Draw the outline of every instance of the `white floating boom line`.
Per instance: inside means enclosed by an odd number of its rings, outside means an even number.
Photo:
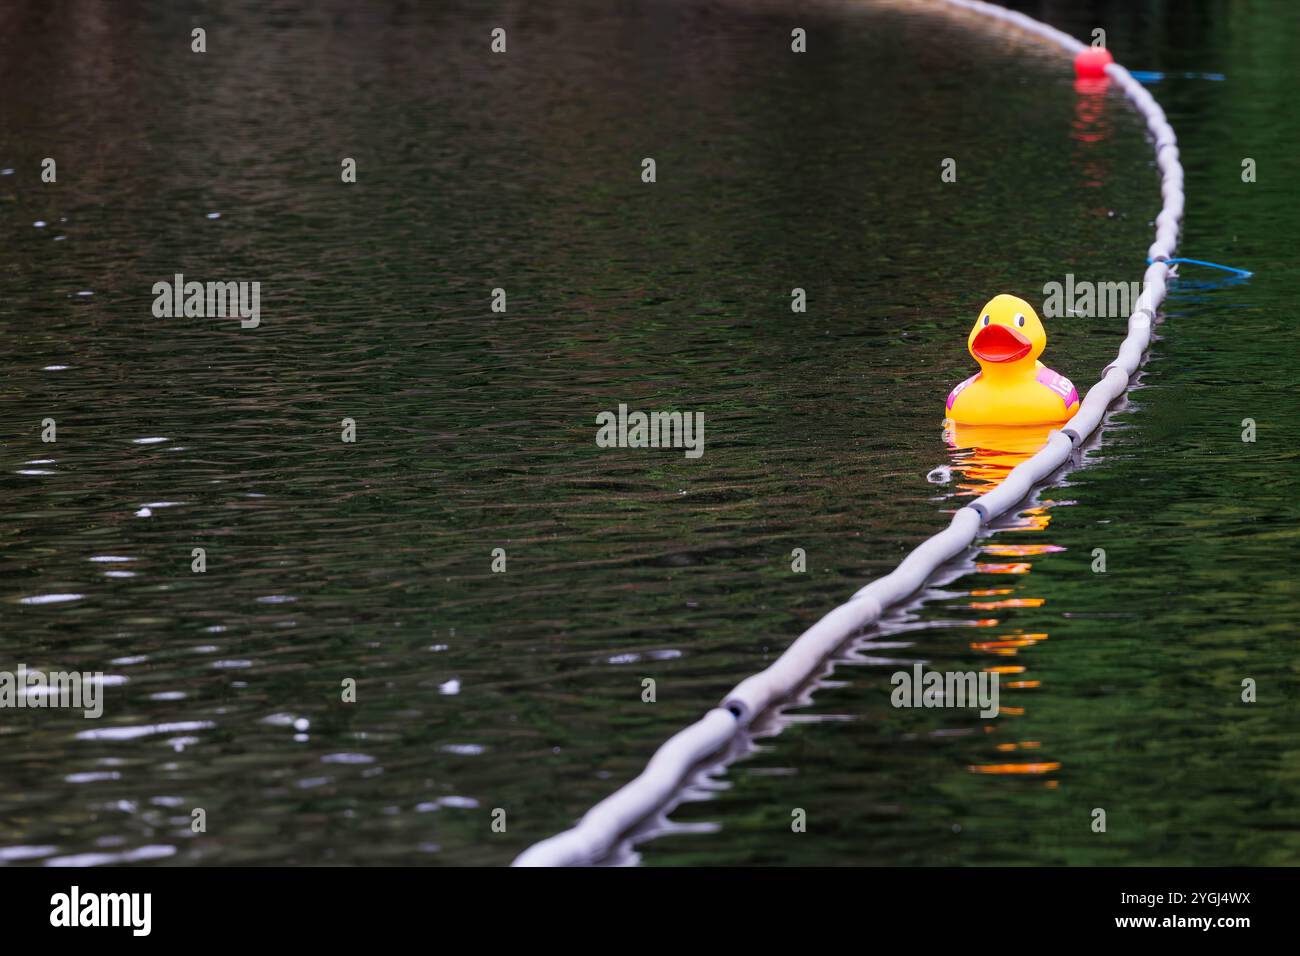
[[[1062,465],[1099,426],[1108,407],[1125,392],[1150,342],[1152,321],[1167,292],[1168,261],[1175,253],[1184,206],[1183,174],[1175,135],[1157,101],[1122,67],[1112,62],[1105,69],[1145,120],[1154,143],[1161,179],[1162,209],[1156,219],[1156,238],[1147,252],[1151,263],[1144,275],[1144,288],[1128,321],[1128,332],[1115,360],[1103,370],[1103,377],[1088,391],[1075,415],[1031,457],[1015,467],[996,488],[955,512],[949,527],[917,546],[893,572],[868,584],[806,631],[769,668],[740,682],[715,709],[662,744],[640,775],[587,812],[575,827],[531,846],[514,861],[515,866],[588,865],[607,857],[623,836],[673,798],[694,766],[723,750],[759,716],[805,683],[837,648],[881,616],[884,610],[918,591],[942,563],[964,552],[974,541],[982,526],[1013,508]],[[1029,16],[976,0],[946,0],[949,4],[1002,21],[1056,43],[1072,56],[1086,48],[1078,40]]]

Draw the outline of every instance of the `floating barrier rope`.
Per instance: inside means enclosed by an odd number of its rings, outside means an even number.
[[[640,775],[587,812],[575,827],[531,846],[514,861],[515,866],[591,865],[607,856],[622,837],[677,795],[691,770],[707,758],[716,757],[769,708],[787,698],[820,669],[833,652],[892,607],[920,589],[940,565],[967,550],[983,527],[1027,497],[1040,483],[1068,461],[1073,451],[1098,428],[1109,406],[1124,393],[1142,361],[1157,308],[1164,299],[1184,208],[1183,174],[1175,135],[1156,99],[1127,70],[1066,34],[1020,13],[975,0],[946,0],[949,4],[999,20],[1052,41],[1083,63],[1113,79],[1145,120],[1154,143],[1161,179],[1162,209],[1156,219],[1156,238],[1149,248],[1143,290],[1128,321],[1128,331],[1116,358],[1085,396],[1077,413],[1035,454],[1012,469],[996,488],[956,511],[947,529],[922,542],[888,575],[870,583],[803,633],[769,668],[739,683],[715,709],[662,744]]]

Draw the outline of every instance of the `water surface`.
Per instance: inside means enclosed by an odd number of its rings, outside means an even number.
[[[1031,40],[994,39],[967,20],[894,4],[761,5],[577,0],[543,9],[506,4],[247,6],[192,17],[159,4],[75,16],[33,2],[0,13],[0,218],[4,241],[0,661],[106,673],[105,716],[94,722],[62,711],[6,711],[0,721],[0,861],[50,862],[503,864],[635,775],[655,748],[868,579],[884,573],[1006,462],[950,446],[941,428],[943,395],[972,370],[964,336],[981,303],[1001,290],[1038,300],[1045,281],[1139,278],[1160,195],[1139,121],[1119,96],[1079,94],[1061,58]],[[1292,280],[1294,154],[1281,125],[1294,14],[1281,4],[1204,12],[1205,25],[1100,7],[1119,61],[1171,75],[1154,88],[1181,137],[1189,194],[1186,253],[1255,269],[1248,284],[1192,273],[1175,290],[1142,384],[1079,469],[988,540],[930,602],[894,619],[755,752],[672,816],[683,829],[640,846],[644,863],[1294,863],[1296,677],[1286,645],[1296,597],[1285,563],[1295,552]],[[1013,667],[998,720],[890,708],[888,674],[917,658],[945,668]],[[152,283],[175,275],[262,282],[262,322],[152,317]],[[706,452],[596,448],[595,415],[619,406],[704,413]],[[1124,335],[1122,319],[1050,319],[1047,362],[1083,386],[1095,380]],[[1259,159],[1259,183],[1240,183],[1242,151]],[[206,22],[208,54],[189,52],[189,29]],[[506,57],[486,50],[495,25],[510,33]],[[808,29],[809,54],[788,52],[792,27]],[[1223,72],[1223,83],[1172,78],[1191,70]],[[1259,682],[1258,704],[1239,702],[1242,678]],[[43,157],[58,158],[58,183],[40,182]],[[340,183],[341,158],[357,159],[357,183]],[[1108,809],[1108,834],[1087,827],[1096,806]],[[791,809],[807,810],[808,833],[791,834]],[[957,159],[958,182],[940,182],[942,159]],[[1258,421],[1258,442],[1240,442],[1244,417]],[[645,156],[657,159],[657,183],[640,182]],[[794,287],[807,290],[808,312],[790,312]],[[1085,17],[1053,21],[1086,36]]]

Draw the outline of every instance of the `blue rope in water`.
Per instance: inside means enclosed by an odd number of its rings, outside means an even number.
[[[1232,273],[1244,277],[1249,277],[1254,274],[1249,271],[1229,266],[1206,261],[1188,258],[1171,258],[1163,261],[1169,264],[1191,264],[1209,267]],[[1147,260],[1148,264],[1152,263],[1152,259],[1148,256]]]
[[[1224,74],[1190,72],[1169,74],[1155,71],[1136,71],[1129,71],[1132,76],[1140,82],[1148,84],[1158,83],[1168,76],[1190,79],[1202,79],[1221,82],[1227,78]]]

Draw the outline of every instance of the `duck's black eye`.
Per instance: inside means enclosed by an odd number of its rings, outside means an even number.
[[[982,320],[982,324],[987,327],[990,323],[990,315],[985,315]]]
[[[1026,317],[1022,314],[1017,314],[1016,318],[1016,322],[1019,327],[1024,327],[1026,322]]]

